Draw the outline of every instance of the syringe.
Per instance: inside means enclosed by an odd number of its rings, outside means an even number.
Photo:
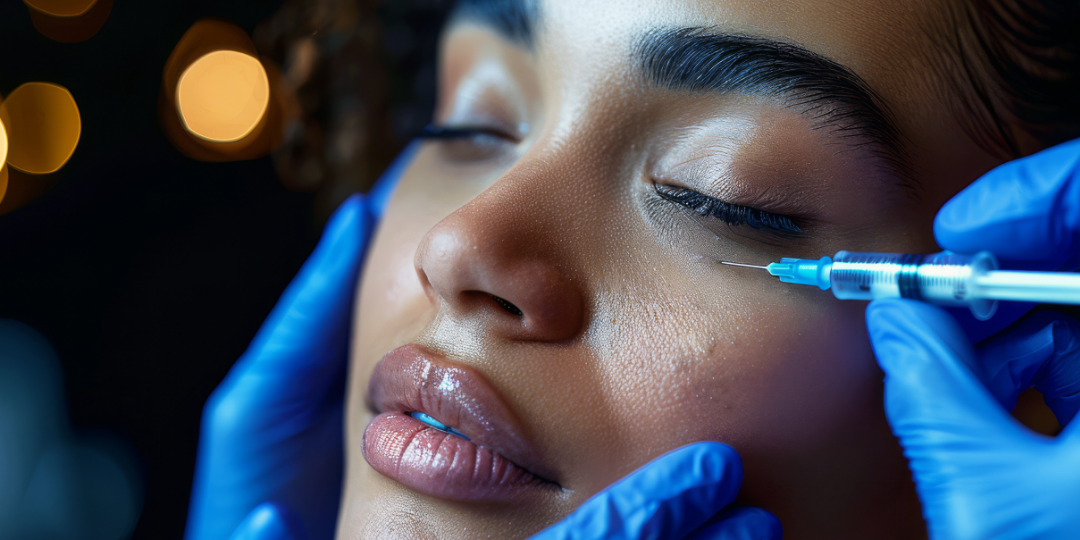
[[[968,305],[976,319],[987,320],[995,313],[998,300],[1067,304],[1080,304],[1080,274],[1071,273],[1000,271],[996,258],[989,252],[966,255],[947,252],[925,255],[878,253],[860,253],[840,251],[833,257],[824,257],[818,260],[789,258],[763,266],[720,261],[726,265],[763,269],[783,282],[817,286],[823,290],[831,290],[837,299],[873,300],[877,298],[896,297],[913,298],[940,305]]]

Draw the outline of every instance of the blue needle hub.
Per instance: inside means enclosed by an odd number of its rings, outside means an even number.
[[[828,290],[831,285],[830,278],[833,260],[829,257],[823,257],[819,260],[790,258],[782,258],[779,263],[771,263],[765,267],[770,274],[779,278],[782,282],[816,286],[823,290]]]

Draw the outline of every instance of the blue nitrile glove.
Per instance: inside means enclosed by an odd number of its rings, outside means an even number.
[[[299,518],[289,508],[279,504],[269,503],[263,503],[252,510],[228,540],[298,540],[304,537],[304,530]]]
[[[242,357],[210,397],[204,409],[196,473],[186,534],[187,540],[218,540],[227,538],[258,504],[270,500],[294,508],[313,538],[328,538],[333,534],[343,471],[343,412],[344,382],[352,296],[372,221],[362,196],[353,194],[332,216],[316,249],[285,292]]]
[[[870,338],[886,379],[886,414],[908,457],[931,536],[936,540],[973,539],[1071,539],[1080,537],[1080,422],[1070,423],[1080,407],[1080,323],[1058,313],[1039,311],[975,347],[955,319],[939,308],[908,300],[892,299],[872,302],[866,312]],[[936,218],[935,232],[941,247],[960,252],[988,250],[1004,259],[1033,268],[1075,270],[1080,251],[1080,141],[1073,141],[994,169],[947,204]],[[1054,439],[1030,432],[1009,415],[1021,390],[1037,387],[1065,430]]]
[[[757,508],[728,506],[735,498],[742,480],[742,461],[732,447],[716,442],[701,442],[682,447],[661,456],[590,498],[569,516],[534,536],[530,540],[635,540],[639,539],[704,540],[779,540],[781,536],[780,522],[774,515]]]
[[[417,148],[415,144],[406,149],[383,175],[367,197],[353,194],[328,221],[318,246],[284,293],[246,351],[212,395],[204,408],[197,465],[186,532],[186,540],[300,540],[305,529],[311,539],[332,538],[335,529],[343,476],[343,411],[347,348],[355,286],[372,228],[384,210],[386,201]]]

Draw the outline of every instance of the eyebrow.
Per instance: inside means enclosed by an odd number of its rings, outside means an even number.
[[[652,83],[675,91],[711,91],[727,93],[744,93],[780,99],[822,125],[836,130],[856,146],[869,146],[901,179],[900,183],[912,193],[916,193],[901,137],[888,106],[857,74],[840,64],[796,45],[764,38],[737,34],[713,33],[704,27],[649,31],[635,46],[634,53],[644,75]]]
[[[539,10],[536,0],[459,0],[454,9],[451,19],[452,23],[464,21],[475,22],[490,27],[507,39],[523,46],[527,49],[531,49],[534,41],[534,36],[539,20]]]

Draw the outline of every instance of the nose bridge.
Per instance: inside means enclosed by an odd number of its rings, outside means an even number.
[[[538,257],[563,245],[568,239],[563,233],[570,229],[584,229],[582,221],[588,218],[580,212],[576,197],[588,188],[575,182],[563,163],[573,160],[547,153],[541,156],[524,158],[510,170],[494,185],[460,210],[477,213],[469,218],[492,229],[488,232],[521,244],[523,249]]]
[[[586,291],[581,244],[588,229],[587,214],[582,212],[574,190],[572,174],[558,165],[567,162],[549,155],[541,157],[524,157],[487,190],[450,215],[428,232],[417,251],[416,268],[429,297],[454,316],[482,319],[495,332],[511,340],[560,341],[574,337],[582,331],[586,316]]]

